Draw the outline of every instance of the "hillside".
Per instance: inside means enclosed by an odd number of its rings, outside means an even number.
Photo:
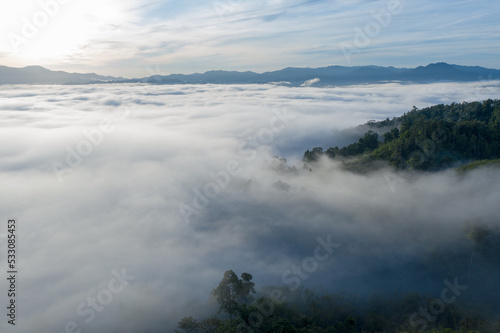
[[[107,82],[111,80],[120,80],[124,78],[107,76],[103,76],[92,73],[83,74],[75,73],[69,73],[62,71],[52,71],[40,66],[30,66],[22,68],[15,68],[3,66],[0,66],[0,84],[78,84],[101,83]]]
[[[339,66],[331,66],[316,68],[294,68],[290,67],[279,70],[262,73],[229,71],[211,71],[201,74],[197,73],[186,75],[182,74],[162,75],[157,75],[145,78],[126,80],[126,82],[146,82],[154,84],[260,84],[273,83],[288,86],[308,86],[307,81],[314,80],[313,86],[319,87],[338,86],[381,83],[390,81],[423,83],[440,82],[469,82],[489,79],[493,80],[500,79],[500,70],[478,67],[454,65],[443,63],[437,63],[415,68],[402,68],[375,66],[355,66],[351,67]]]
[[[93,74],[87,74],[69,73],[61,71],[52,71],[39,66],[30,66],[23,68],[15,68],[0,66],[0,84],[78,84],[101,83],[146,83],[158,85],[183,84],[276,84],[293,87],[306,86],[324,87],[382,83],[387,82],[406,82],[421,83],[444,82],[468,82],[500,79],[500,70],[473,66],[463,66],[444,63],[437,63],[415,68],[402,68],[375,66],[331,66],[316,68],[305,67],[301,68],[290,67],[279,70],[261,73],[218,70],[212,70],[204,73],[163,75],[157,74],[148,77],[127,79]]]
[[[375,161],[385,161],[395,168],[405,170],[438,170],[450,167],[462,166],[468,163],[481,160],[491,160],[500,158],[500,100],[486,100],[486,101],[446,105],[437,105],[419,110],[415,108],[409,112],[400,117],[377,122],[371,122],[367,124],[371,129],[361,138],[356,142],[342,148],[336,147],[325,149],[318,147],[306,151],[303,160],[307,162],[314,162],[321,156],[325,155],[331,158],[343,160],[347,168],[359,171],[366,171],[373,167]]]

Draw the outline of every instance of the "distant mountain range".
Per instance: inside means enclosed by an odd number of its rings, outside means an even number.
[[[82,84],[107,82],[115,80],[123,80],[123,78],[119,78],[108,76],[103,76],[92,73],[88,74],[70,73],[62,71],[52,71],[40,66],[30,66],[22,68],[15,68],[3,66],[0,66],[0,84]]]
[[[119,77],[103,76],[92,73],[88,74],[69,73],[61,71],[52,71],[39,66],[31,66],[23,68],[15,68],[0,66],[0,84],[81,84],[104,83],[139,83],[162,84],[274,84],[289,86],[338,86],[387,82],[395,81],[421,83],[444,82],[464,82],[500,79],[500,70],[486,68],[475,66],[466,66],[452,65],[445,63],[436,63],[414,68],[403,68],[372,66],[356,66],[352,67],[336,66],[331,66],[319,68],[286,68],[281,70],[262,73],[217,70],[203,73],[187,74],[156,75],[144,78],[126,79]]]

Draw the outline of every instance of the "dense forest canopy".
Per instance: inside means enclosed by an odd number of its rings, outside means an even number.
[[[385,161],[397,169],[412,170],[434,170],[463,165],[471,162],[483,160],[494,160],[500,158],[500,101],[491,99],[481,102],[473,102],[455,103],[448,105],[441,104],[419,110],[415,107],[407,113],[400,117],[377,122],[372,121],[367,124],[371,129],[361,138],[356,142],[342,148],[336,147],[325,149],[318,147],[306,151],[303,158],[304,162],[314,162],[324,155],[346,161],[350,157],[347,165],[356,170],[365,169],[375,161]]]
[[[176,333],[225,333],[234,332],[289,333],[327,333],[386,332],[415,333],[419,332],[432,333],[460,333],[499,332],[500,324],[491,314],[484,313],[475,304],[459,304],[453,301],[444,306],[436,307],[439,301],[428,296],[415,293],[404,294],[396,293],[389,295],[372,295],[369,299],[362,301],[344,294],[317,293],[302,287],[295,291],[285,286],[263,288],[258,297],[249,296],[250,292],[254,293],[251,274],[243,273],[241,279],[231,270],[225,272],[220,284],[212,292],[220,306],[220,313],[226,313],[229,317],[221,317],[213,316],[199,321],[191,316],[184,317],[178,323]],[[477,240],[479,253],[486,254],[484,246],[491,246],[490,242],[484,242],[482,238],[490,236],[490,231],[476,226],[468,231],[470,238]],[[468,287],[458,284],[456,280],[448,283],[450,289],[443,291],[459,294]],[[495,235],[497,247],[499,235]],[[250,288],[243,288],[246,283]]]

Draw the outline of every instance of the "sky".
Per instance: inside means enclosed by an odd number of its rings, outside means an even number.
[[[0,4],[0,64],[13,67],[40,65],[50,69],[129,77],[145,77],[153,74],[192,73],[218,69],[261,72],[293,67],[339,65],[345,66],[370,65],[413,67],[438,62],[445,62],[462,65],[475,65],[499,69],[500,39],[500,2],[488,0],[425,0],[419,1],[395,0],[216,0],[24,0]]]
[[[300,161],[306,149],[347,145],[364,133],[366,122],[401,115],[416,107],[500,98],[500,82],[486,79],[468,83],[401,84],[395,83],[326,88],[267,85],[154,85],[138,84],[72,85],[1,85],[0,94],[0,196],[1,218],[18,220],[18,325],[11,327],[4,318],[0,322],[0,332],[11,333],[78,331],[85,332],[172,332],[180,318],[191,315],[200,318],[216,313],[216,305],[209,295],[227,269],[252,273],[258,291],[270,286],[286,288],[298,280],[300,286],[366,297],[416,291],[439,297],[445,279],[467,283],[468,290],[458,302],[478,301],[487,310],[498,309],[500,266],[478,248],[475,261],[470,259],[474,244],[465,234],[467,223],[479,220],[499,236],[498,213],[500,175],[497,170],[480,169],[463,176],[450,170],[428,174],[407,174],[384,168],[364,176],[344,171],[337,161],[322,160],[309,169]],[[259,0],[162,1],[154,0],[26,0],[0,4],[0,65],[19,67],[38,65],[54,70],[140,78],[156,74],[203,72],[216,69],[263,72],[291,66],[302,67],[374,65],[412,67],[438,62],[500,68],[499,1]],[[316,246],[334,242],[335,250],[306,277],[290,279],[290,269],[314,256]],[[0,278],[1,304],[5,306],[8,281]],[[0,229],[0,247],[6,249],[7,233]],[[0,251],[0,262],[7,262],[7,251]],[[297,172],[285,171],[295,165]]]
[[[14,328],[5,319],[0,320],[1,333],[116,332],[173,332],[177,322],[186,315],[202,318],[216,314],[215,302],[208,296],[227,270],[251,273],[259,293],[264,286],[322,288],[330,292],[353,294],[362,298],[411,291],[439,297],[445,279],[469,286],[457,302],[478,300],[491,311],[499,303],[498,262],[489,262],[479,249],[471,263],[473,242],[464,235],[467,222],[478,218],[493,231],[498,231],[499,174],[497,170],[479,170],[463,177],[451,171],[411,176],[384,169],[364,176],[340,170],[338,162],[326,161],[305,170],[300,160],[305,149],[340,145],[363,133],[354,126],[403,114],[414,105],[421,108],[435,104],[500,98],[499,80],[468,83],[404,84],[393,83],[332,88],[292,87],[269,85],[153,85],[129,84],[54,86],[7,85],[0,90],[0,142],[9,143],[0,145],[0,205],[3,219],[18,219],[18,322]],[[291,268],[311,260],[320,241],[336,244],[333,251],[302,280],[290,272]],[[286,157],[288,166],[297,166],[298,173],[285,173],[274,156]],[[5,230],[0,230],[0,245],[3,249],[7,240]],[[1,278],[0,290],[7,291],[7,279]],[[0,262],[6,263],[7,251],[0,251]]]

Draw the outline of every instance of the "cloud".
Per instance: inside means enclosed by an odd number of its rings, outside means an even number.
[[[339,145],[347,140],[343,131],[366,121],[401,115],[415,105],[421,108],[433,104],[476,100],[476,88],[490,86],[490,81],[464,84],[403,85],[393,84],[332,88],[293,88],[269,85],[224,86],[216,85],[149,86],[143,85],[49,86],[10,86],[3,88],[1,105],[32,105],[30,110],[19,111],[14,108],[2,111],[0,139],[5,144],[0,147],[0,196],[3,218],[12,217],[19,219],[19,321],[16,332],[60,332],[70,320],[86,331],[96,332],[149,330],[154,333],[173,329],[182,316],[209,314],[214,305],[206,299],[227,269],[251,272],[258,287],[283,284],[283,273],[313,254],[319,237],[329,236],[342,247],[301,285],[312,287],[322,286],[334,292],[345,291],[365,296],[378,291],[438,291],[444,278],[453,278],[466,272],[472,243],[464,237],[464,221],[479,217],[495,230],[500,176],[497,171],[478,171],[463,179],[450,172],[406,178],[386,171],[366,176],[344,173],[336,164],[325,161],[310,172],[302,169],[301,156],[306,149]],[[88,298],[104,299],[115,270],[135,276],[122,291],[110,294],[113,298],[88,322],[90,314],[80,315],[76,309],[89,310]],[[494,283],[479,263],[472,271],[470,288],[472,295],[483,295]],[[180,204],[192,206],[197,192],[217,194],[186,223],[179,209]],[[274,154],[282,156],[298,169],[297,173],[281,173],[271,166]],[[68,167],[59,182],[52,162]],[[445,262],[434,271],[441,252],[456,266]],[[387,180],[387,174],[397,179],[393,190]],[[5,321],[0,322],[0,331],[11,332]],[[236,162],[241,172],[229,173]],[[0,282],[0,290],[6,290],[6,280]],[[0,260],[6,261],[5,251],[1,251]],[[455,248],[455,256],[449,255],[448,249]],[[488,97],[500,97],[497,90]]]
[[[202,72],[214,69],[268,71],[290,66],[361,65],[378,65],[412,67],[440,61],[465,65],[478,65],[497,68],[498,40],[496,15],[500,9],[497,3],[485,0],[477,2],[464,1],[457,3],[448,1],[436,2],[426,0],[417,4],[401,1],[403,11],[386,16],[393,1],[384,0],[338,1],[242,1],[238,0],[194,1],[107,1],[106,5],[94,0],[83,3],[70,3],[61,6],[56,15],[22,46],[21,54],[14,53],[7,33],[12,32],[22,36],[24,17],[32,22],[35,15],[44,12],[37,0],[2,11],[1,20],[2,30],[7,32],[0,40],[1,59],[3,64],[12,66],[43,65],[49,68],[71,71],[93,71],[114,76],[145,77],[146,66],[160,66],[164,74]],[[341,47],[346,43],[353,45],[357,42],[364,46],[356,49],[349,64]],[[371,27],[375,33],[368,32],[369,40],[363,40],[359,32]]]
[[[308,80],[304,82],[301,86],[304,87],[308,87],[312,86],[317,83],[321,81],[320,80],[319,78],[315,78],[315,79]]]

